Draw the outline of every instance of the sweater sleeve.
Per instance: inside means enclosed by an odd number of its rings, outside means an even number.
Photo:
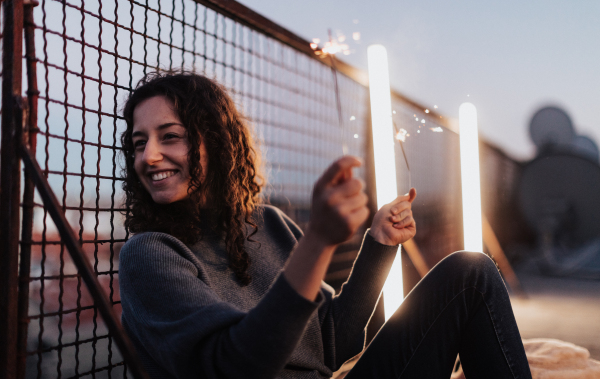
[[[120,255],[120,281],[123,315],[127,317],[128,331],[157,363],[177,378],[201,377],[206,378],[273,378],[284,366],[300,339],[307,323],[322,301],[314,302],[305,299],[292,288],[282,275],[278,276],[267,293],[256,306],[248,312],[244,312],[221,300],[202,279],[202,271],[193,261],[193,255],[187,247],[174,237],[160,233],[145,233],[133,237],[123,248]]]
[[[335,369],[339,368],[344,362],[361,352],[364,348],[366,335],[365,328],[374,310],[399,247],[380,244],[366,231],[362,244],[348,279],[343,285],[339,294],[333,297],[329,306],[329,317],[333,318],[334,331]]]

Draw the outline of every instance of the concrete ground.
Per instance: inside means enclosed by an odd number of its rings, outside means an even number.
[[[554,338],[570,342],[588,349],[593,359],[600,360],[600,280],[581,280],[570,278],[551,277],[529,272],[516,272],[527,295],[527,299],[511,296],[512,305],[522,338]]]

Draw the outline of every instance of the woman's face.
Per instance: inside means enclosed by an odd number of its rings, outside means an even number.
[[[167,204],[187,198],[190,180],[188,159],[189,145],[187,131],[176,113],[172,102],[163,96],[156,96],[143,101],[134,108],[132,138],[135,154],[134,168],[140,181],[156,203]],[[205,147],[201,142],[200,147],[201,166],[203,175],[207,172],[207,155]]]

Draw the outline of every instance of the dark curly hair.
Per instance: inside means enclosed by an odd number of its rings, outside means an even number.
[[[225,241],[228,254],[229,266],[241,284],[246,286],[252,280],[248,272],[250,258],[243,244],[257,232],[257,226],[251,216],[259,201],[258,196],[265,182],[259,170],[260,156],[253,143],[253,139],[245,119],[238,110],[224,87],[209,78],[188,72],[162,72],[150,74],[141,79],[126,101],[123,112],[127,127],[121,137],[125,163],[123,170],[126,207],[125,226],[130,232],[157,231],[170,234],[187,244],[192,244],[203,238],[207,231],[213,232]],[[190,149],[188,155],[190,181],[187,199],[169,204],[159,204],[154,202],[139,180],[134,168],[134,149],[132,138],[134,110],[141,102],[156,96],[163,96],[172,102],[174,109],[187,131]],[[205,144],[208,160],[207,172],[203,174],[200,162],[200,147],[201,141]],[[253,232],[247,233],[245,222],[253,227]]]

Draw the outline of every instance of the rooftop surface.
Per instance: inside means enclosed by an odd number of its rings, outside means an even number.
[[[516,271],[524,289],[527,294],[527,298],[511,297],[513,309],[522,338],[553,338],[567,341],[586,348],[590,351],[591,358],[600,360],[600,280],[584,280],[569,278],[543,276],[533,273]]]

